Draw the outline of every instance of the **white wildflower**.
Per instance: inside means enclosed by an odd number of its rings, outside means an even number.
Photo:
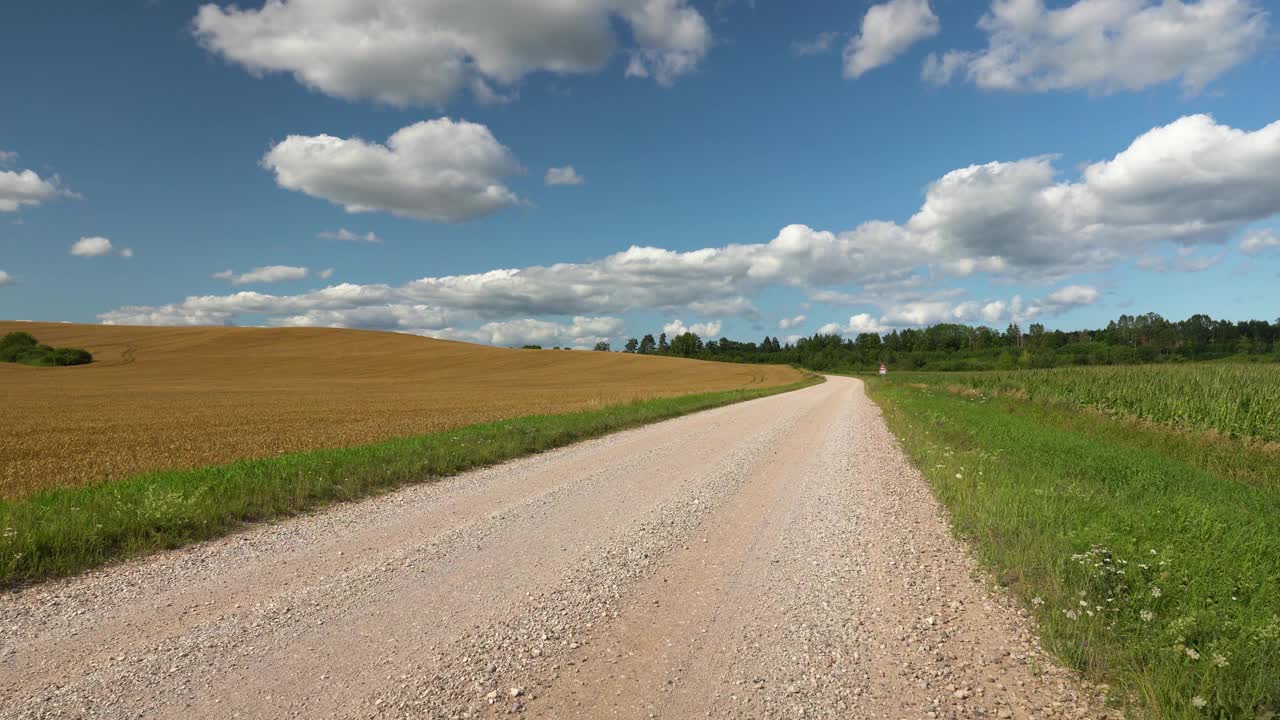
[[[1192,660],[1196,660],[1200,659],[1200,653],[1193,648],[1187,647],[1185,650],[1186,655]]]
[[[1197,708],[1203,708],[1207,706],[1207,701],[1203,697],[1196,695],[1191,700],[1192,705]]]
[[[1078,619],[1079,615],[1074,609],[1067,609],[1062,612],[1070,619],[1074,620]]]
[[[1162,590],[1158,587],[1153,586],[1150,590],[1150,593],[1153,598],[1159,598],[1162,594]]]
[[[1034,606],[1038,606],[1043,605],[1045,601],[1042,597],[1037,596],[1037,597],[1032,599],[1031,601]]]
[[[1140,612],[1140,618],[1145,622],[1149,622],[1154,619],[1154,612],[1145,609]]]
[[[1212,658],[1213,664],[1219,668],[1228,666],[1229,662],[1225,656],[1221,654],[1215,653]]]

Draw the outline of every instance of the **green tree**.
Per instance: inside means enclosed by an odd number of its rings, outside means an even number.
[[[703,348],[703,343],[699,336],[691,332],[686,332],[672,339],[670,347],[671,354],[683,357],[696,357],[702,354]]]
[[[629,338],[624,347],[624,352],[629,353],[637,353],[639,346],[639,341],[635,338]]]
[[[640,342],[639,349],[639,354],[653,354],[656,349],[656,343],[653,334],[645,334]]]
[[[594,345],[593,350],[603,352],[609,352],[611,348],[609,343],[604,341],[599,341]]]
[[[665,332],[660,334],[657,348],[657,352],[664,353],[669,350],[669,346]]]

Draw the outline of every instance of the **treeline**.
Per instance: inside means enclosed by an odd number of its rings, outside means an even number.
[[[77,348],[56,348],[39,343],[35,337],[26,332],[10,332],[0,339],[0,362],[10,362],[36,366],[65,366],[85,364],[92,362],[92,356],[88,351]]]
[[[990,327],[943,323],[922,329],[896,330],[886,334],[862,333],[853,338],[818,334],[786,344],[768,335],[758,343],[732,341],[726,338],[707,341],[690,332],[668,339],[665,334],[628,339],[622,352],[678,356],[730,362],[791,364],[819,371],[867,370],[883,362],[896,369],[941,370],[976,370],[1055,367],[1073,365],[1112,365],[1213,360],[1231,358],[1243,361],[1280,362],[1280,322],[1216,320],[1200,313],[1182,321],[1169,321],[1154,312],[1136,316],[1122,315],[1102,329],[1071,331],[1047,330],[1038,322],[1024,328],[1012,323],[1002,332]],[[612,350],[608,343],[598,343],[595,350]]]

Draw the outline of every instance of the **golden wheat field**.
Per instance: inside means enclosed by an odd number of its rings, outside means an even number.
[[[299,450],[356,445],[520,415],[568,412],[639,399],[796,382],[802,374],[787,367],[739,365],[616,353],[504,349],[383,332],[335,329],[167,328],[0,322],[0,335],[20,329],[51,345],[87,348],[96,362],[78,367],[31,367],[0,362],[0,497],[17,497],[43,488],[121,478],[149,469],[193,467]]]

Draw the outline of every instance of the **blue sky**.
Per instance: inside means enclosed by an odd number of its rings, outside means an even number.
[[[335,325],[398,330],[481,342],[583,345],[683,327],[742,339],[915,326],[943,321],[1096,326],[1123,312],[1275,319],[1280,268],[1280,61],[1275,4],[1256,0],[1165,0],[820,2],[643,0],[500,0],[291,0],[243,4],[125,1],[17,3],[0,16],[0,82],[0,318],[158,324]],[[577,183],[549,183],[551,168]]]

